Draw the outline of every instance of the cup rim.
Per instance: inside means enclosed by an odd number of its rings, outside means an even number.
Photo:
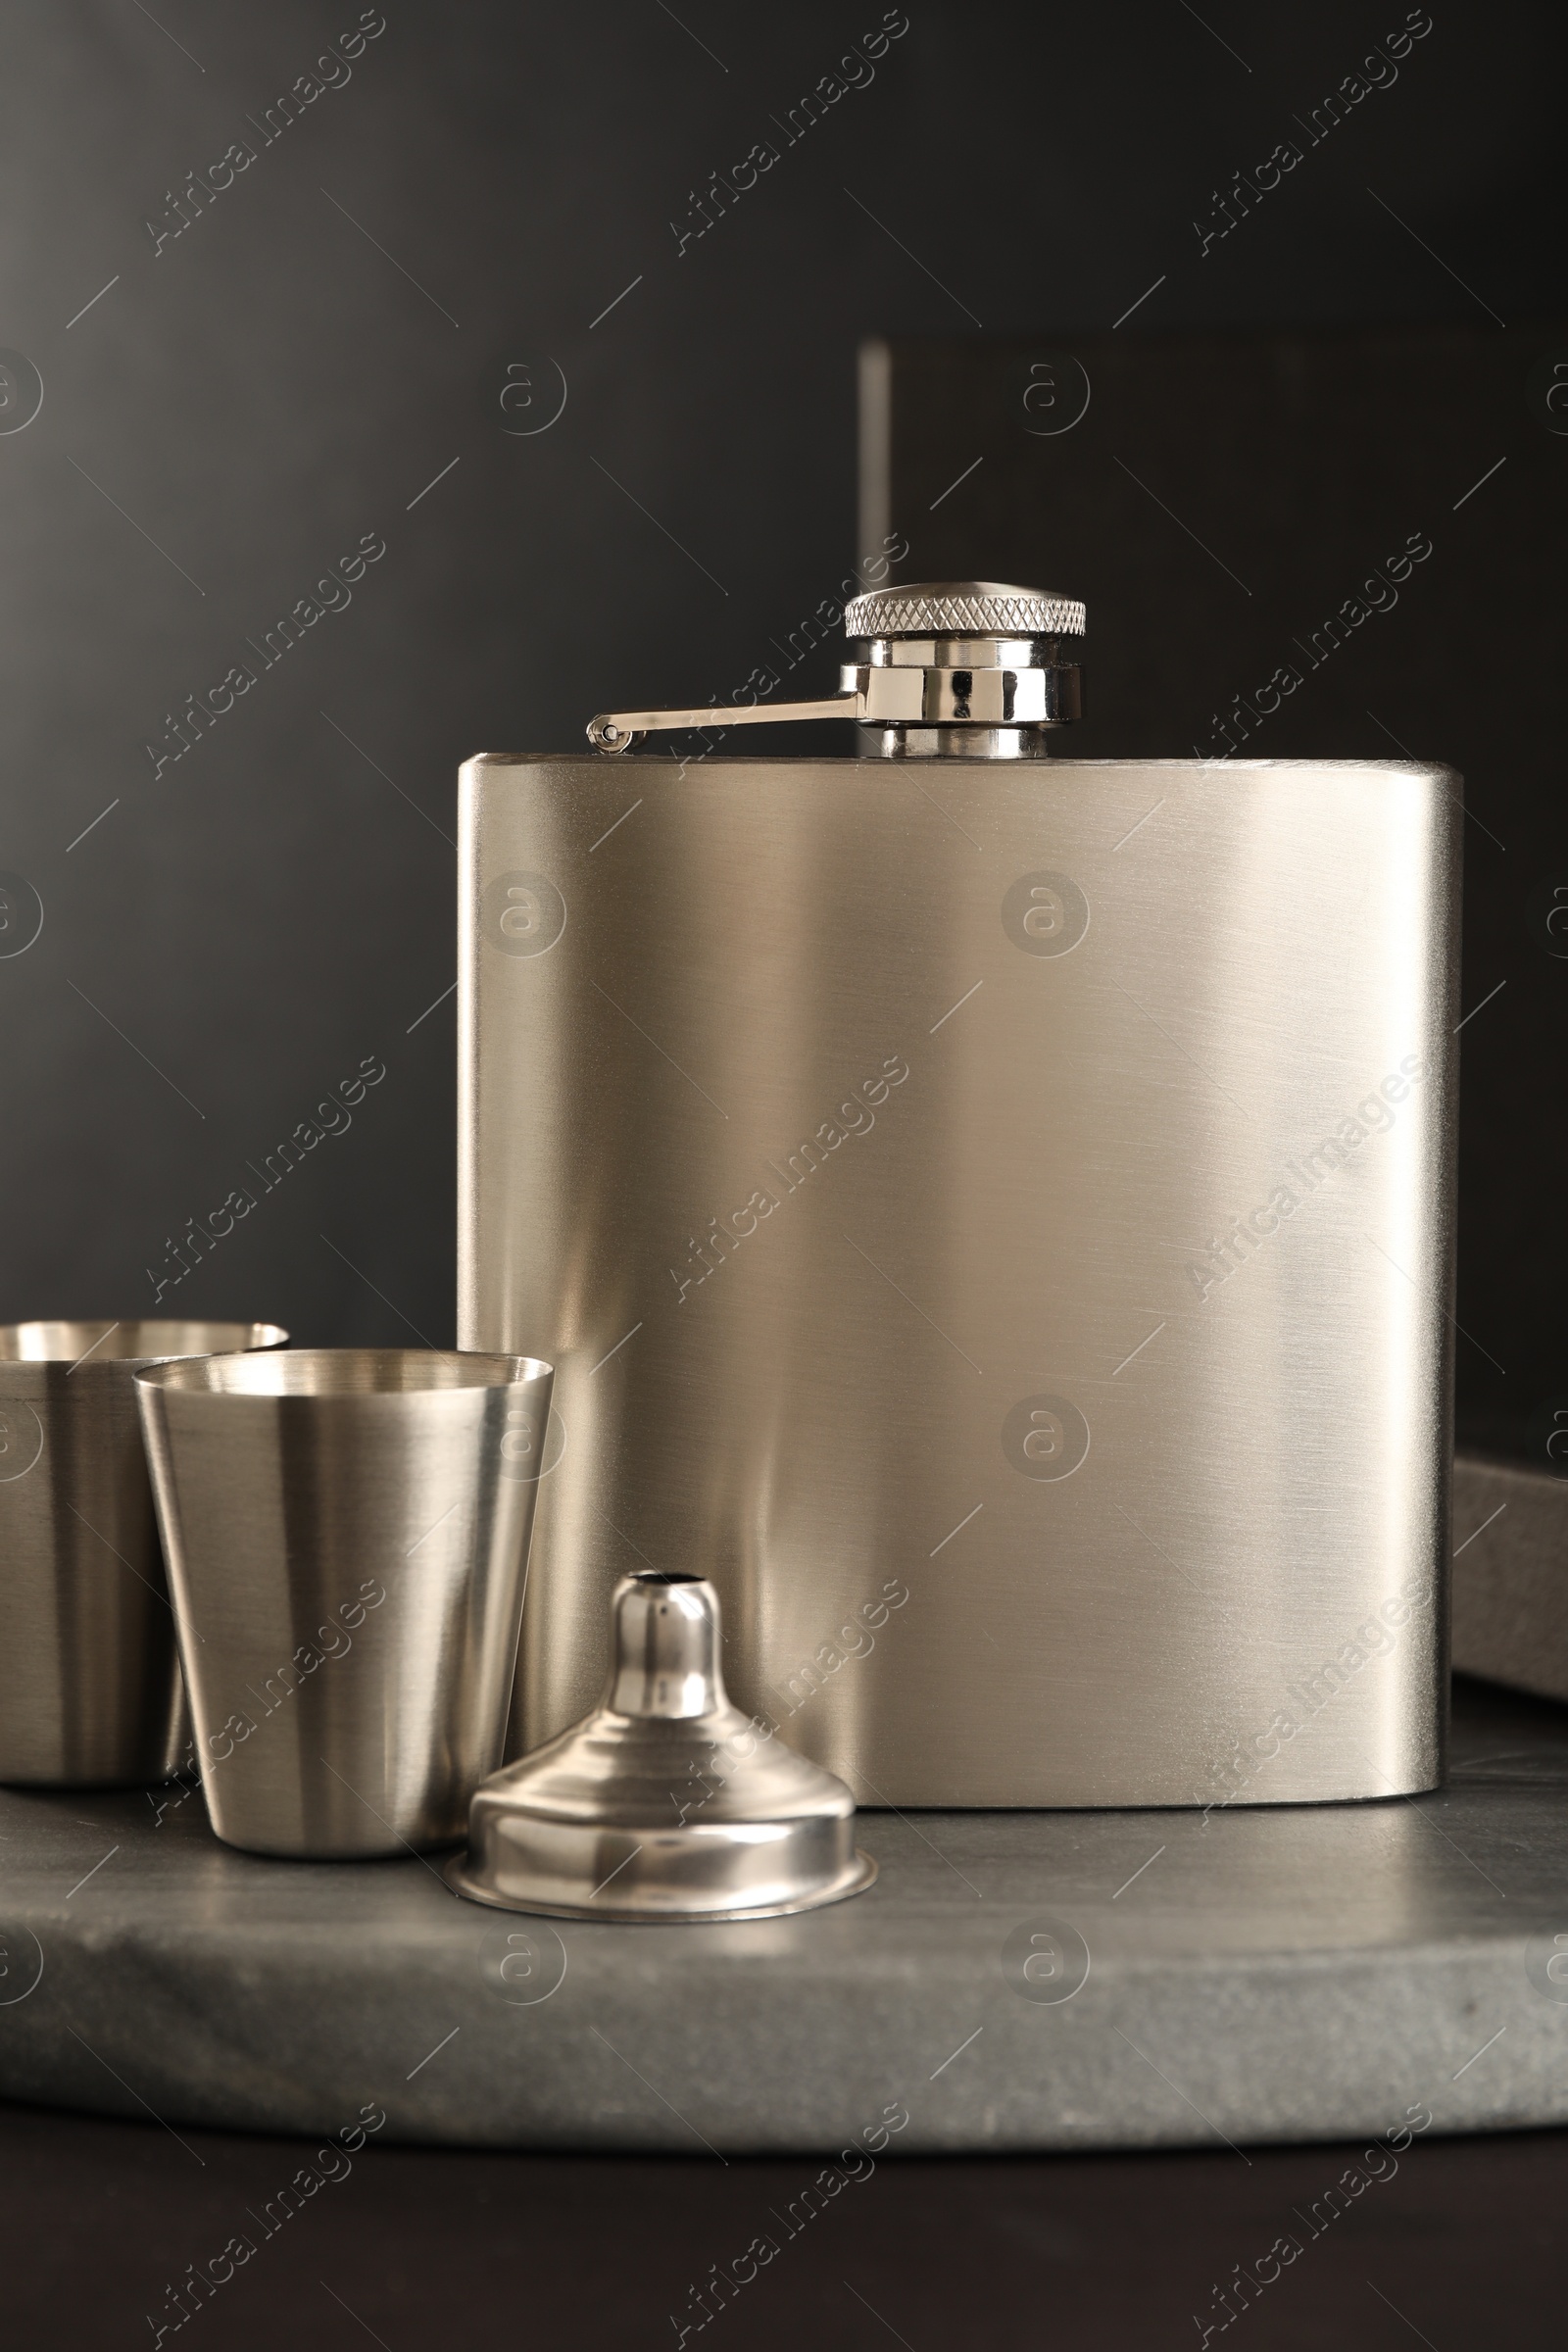
[[[115,1318],[36,1317],[0,1325],[0,1374],[24,1365],[41,1369],[53,1366],[146,1365],[164,1361],[274,1352],[288,1347],[291,1333],[276,1323],[225,1317],[149,1317],[134,1315]],[[200,1332],[207,1337],[195,1347],[153,1346],[134,1354],[95,1352],[112,1333],[124,1329],[147,1335]],[[18,1344],[28,1336],[56,1332],[74,1334],[79,1343],[68,1354],[24,1353]],[[237,1335],[231,1346],[215,1345],[219,1335]]]
[[[204,1396],[226,1402],[320,1404],[368,1402],[510,1389],[531,1389],[554,1378],[555,1366],[541,1359],[502,1351],[361,1347],[338,1348],[292,1348],[278,1357],[260,1351],[233,1351],[169,1359],[144,1366],[133,1375],[138,1389]],[[329,1381],[335,1368],[370,1370],[395,1364],[400,1371],[457,1363],[469,1376],[457,1379],[400,1380],[382,1385],[291,1385],[300,1374],[308,1384],[323,1372]]]

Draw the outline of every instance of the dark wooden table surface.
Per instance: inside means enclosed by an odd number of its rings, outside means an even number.
[[[744,2352],[1012,2345],[1102,2352],[1200,2344],[1196,2316],[1251,2352],[1403,2352],[1487,2347],[1556,2352],[1563,2341],[1568,2132],[1418,2141],[1313,2236],[1309,2218],[1328,2186],[1359,2164],[1358,2144],[1083,2158],[886,2159],[801,2219],[817,2160],[595,2158],[412,2149],[367,2142],[350,2167],[277,2221],[277,2192],[316,2161],[315,2142],[131,2124],[13,2107],[0,2109],[0,2313],[7,2344],[96,2352],[164,2341],[226,2352],[347,2352],[373,2341],[394,2352],[484,2344],[611,2348],[710,2343]],[[168,2288],[195,2268],[216,2267],[236,2231],[257,2249],[176,2331]],[[704,2328],[690,2295],[716,2264],[733,2269],[760,2233],[778,2249]],[[1282,2233],[1302,2249],[1223,2332],[1213,2296],[1239,2266],[1255,2277]]]

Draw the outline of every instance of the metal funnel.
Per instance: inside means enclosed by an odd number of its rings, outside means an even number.
[[[471,1801],[468,1851],[447,1865],[448,1882],[462,1894],[496,1907],[567,1917],[690,1923],[763,1917],[806,1910],[857,1893],[873,1883],[877,1865],[854,1846],[855,1801],[842,1780],[804,1759],[727,1699],[719,1664],[719,1602],[710,1583],[685,1574],[641,1573],[621,1580],[613,1594],[613,1662],[602,1703],[575,1726],[484,1783]]]

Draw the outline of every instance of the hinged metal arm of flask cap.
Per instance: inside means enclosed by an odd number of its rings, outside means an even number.
[[[589,741],[598,750],[618,754],[628,750],[648,732],[828,718],[858,718],[864,715],[859,695],[852,692],[811,702],[697,709],[609,712],[596,715],[586,728]]]
[[[880,751],[887,757],[1036,758],[1046,755],[1045,730],[1082,715],[1082,667],[1061,658],[1061,638],[1081,639],[1086,627],[1085,607],[1074,600],[996,582],[966,581],[880,589],[856,598],[844,609],[846,634],[860,643],[860,660],[842,665],[839,696],[796,703],[600,713],[588,724],[588,739],[600,751],[622,754],[651,731],[759,724],[840,717],[881,729]]]

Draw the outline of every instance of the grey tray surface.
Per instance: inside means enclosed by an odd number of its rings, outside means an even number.
[[[1568,1481],[1534,1465],[1460,1451],[1454,1461],[1453,1501],[1452,1655],[1456,1668],[1539,1695],[1568,1701]]]
[[[463,1903],[442,1883],[439,1856],[387,1863],[297,1865],[247,1858],[212,1838],[198,1792],[0,1792],[0,2095],[187,2125],[331,2133],[380,2112],[387,2138],[475,2145],[724,2153],[851,2148],[897,2129],[896,2149],[1001,2151],[1235,2143],[1386,2132],[1410,2116],[1443,2132],[1568,2123],[1568,1710],[1479,1685],[1458,1686],[1450,1785],[1431,1796],[1376,1804],[1213,1812],[862,1814],[859,1835],[882,1873],[863,1897],[809,1915],[713,1929],[537,1921]]]

